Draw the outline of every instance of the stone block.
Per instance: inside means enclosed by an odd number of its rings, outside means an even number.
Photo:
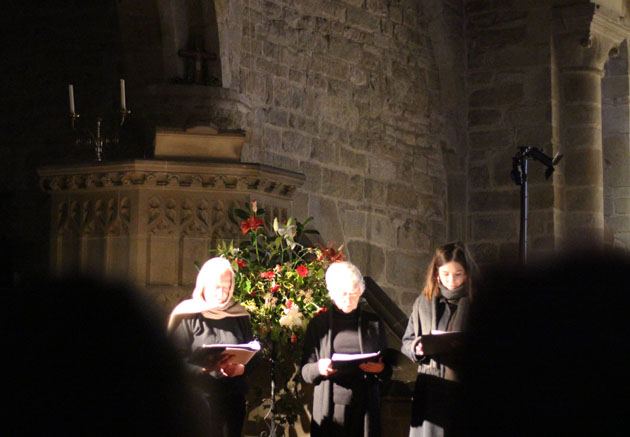
[[[506,241],[518,239],[520,224],[520,216],[517,211],[516,213],[491,214],[477,215],[472,215],[472,233],[474,240]]]
[[[303,107],[306,99],[306,95],[304,90],[296,86],[285,80],[277,78],[274,78],[273,85],[274,106],[291,109],[300,109],[304,111]]]
[[[552,118],[551,114],[552,110],[550,103],[544,102],[536,105],[520,106],[517,108],[508,110],[506,114],[512,125],[516,127],[538,125],[544,125],[552,122]]]
[[[473,151],[477,152],[485,150],[500,149],[510,147],[513,141],[513,132],[508,129],[492,129],[494,130],[489,130],[470,132],[469,135],[470,145]],[[479,156],[475,153],[473,153],[470,160],[484,160],[485,155]]]
[[[404,250],[416,251],[421,248],[426,248],[431,246],[431,236],[429,227],[424,223],[415,219],[407,218],[403,223],[397,226],[396,231],[396,245]]]
[[[367,0],[366,4],[367,10],[376,15],[382,17],[386,17],[388,14],[388,7],[390,2],[383,0]]]
[[[374,32],[375,29],[378,29],[379,20],[370,11],[357,7],[348,6],[346,13],[346,24],[350,26],[355,27],[367,32]]]
[[[263,146],[268,150],[280,150],[282,143],[282,130],[272,126],[266,125],[263,130]]]
[[[400,184],[389,184],[387,188],[387,204],[391,206],[407,209],[414,209],[418,207],[418,199],[415,192],[409,186]]]
[[[366,236],[366,212],[363,211],[353,210],[346,208],[341,208],[340,216],[343,228],[345,239],[364,239]]]
[[[329,141],[316,138],[313,138],[311,144],[311,154],[310,158],[313,160],[328,164],[337,164],[339,161],[338,155],[340,146],[337,144]]]
[[[356,130],[359,122],[359,112],[357,107],[352,102],[342,98],[334,96],[319,96],[315,102],[315,110],[321,120],[323,121],[342,128],[348,133],[352,132]]]
[[[325,244],[332,243],[337,247],[345,241],[337,207],[335,201],[327,197],[322,197],[311,195],[309,199],[308,215],[315,218],[312,224],[313,228],[317,229],[320,233],[321,238]]]
[[[551,98],[551,74],[549,66],[545,66],[528,73],[524,78],[524,94],[526,102],[534,102],[549,101]]]
[[[604,216],[607,218],[613,215],[614,213],[614,199],[609,195],[605,195],[604,200]]]
[[[277,108],[271,108],[268,113],[266,119],[267,117],[267,122],[275,126],[282,127],[287,127],[288,123],[288,113],[284,110]]]
[[[295,156],[301,158],[308,158],[311,154],[311,137],[295,131],[287,130],[282,134],[282,150]]]
[[[603,180],[602,154],[600,150],[594,149],[583,149],[574,151],[566,150],[564,160],[564,170],[566,183],[570,186],[591,185],[597,186],[601,184]]]
[[[382,156],[372,156],[368,158],[368,169],[367,174],[372,178],[373,178],[385,181],[393,181],[397,179],[397,163],[390,159],[386,158]]]
[[[323,169],[323,177],[322,192],[328,195],[342,199],[359,201],[363,200],[364,182],[363,178],[359,175],[351,175],[343,172],[327,169]]]
[[[352,263],[356,265],[364,276],[370,276],[377,282],[382,279],[385,268],[385,257],[383,249],[373,244],[367,243],[368,242],[353,240],[355,241],[349,241],[347,245],[350,259]]]
[[[523,95],[523,84],[519,83],[514,83],[477,90],[472,92],[469,98],[470,107],[491,107],[514,104],[521,102]]]
[[[545,185],[528,185],[528,207],[532,210],[540,210],[542,209],[553,208],[554,204],[554,189],[553,184],[549,183]],[[516,196],[520,199],[519,195]]]
[[[469,183],[471,189],[484,189],[489,187],[489,171],[487,166],[474,166],[469,169]]]
[[[364,179],[364,197],[370,204],[375,205],[385,205],[387,196],[387,186],[383,182],[372,179]]]
[[[628,105],[624,104],[623,106],[613,108],[609,106],[604,106],[602,112],[602,130],[608,134],[614,132],[628,134],[630,127],[628,121],[629,116],[628,109]]]
[[[340,149],[340,164],[345,167],[358,171],[362,173],[365,173],[367,166],[367,160],[366,155],[361,153],[357,153],[350,149],[342,146]]]
[[[318,134],[318,127],[316,122],[313,118],[300,115],[299,114],[291,113],[288,118],[288,127],[302,131],[307,134],[314,135]]]
[[[584,103],[584,104],[601,103],[601,94],[602,88],[598,86],[594,86],[591,81],[585,80],[583,74],[564,74],[561,81],[564,94],[567,100],[571,105],[575,104]]]
[[[519,210],[520,202],[520,197],[517,190],[503,191],[493,190],[495,191],[472,192],[470,193],[469,206],[471,212],[486,212],[509,211]]]
[[[426,269],[430,261],[431,257],[428,255],[406,254],[402,254],[398,251],[388,251],[386,254],[386,278],[388,282],[394,286],[401,286],[408,287],[413,284],[422,284],[424,279]]]
[[[396,246],[396,226],[390,215],[375,213],[369,213],[366,219],[366,232],[368,241],[372,242],[381,246],[388,247]]]
[[[330,56],[341,59],[345,62],[356,64],[360,62],[362,55],[362,48],[361,44],[338,37],[331,37],[329,40],[328,53]]]
[[[515,142],[519,145],[538,145],[538,148],[552,143],[552,135],[553,135],[551,122],[549,123],[535,126],[519,127],[516,130]],[[545,151],[549,153],[549,150]]]
[[[570,136],[570,143],[572,149],[581,149],[598,148],[600,139],[602,135],[602,131],[600,126],[583,125],[581,126],[568,126],[567,132]]]
[[[499,258],[499,251],[497,245],[492,243],[477,243],[475,244],[469,244],[468,247],[472,257],[478,264],[492,264],[498,262]]]
[[[629,91],[629,86],[628,77],[626,72],[626,75],[618,76],[605,76],[602,80],[602,92],[603,100],[605,101],[609,99],[612,99],[618,96],[627,96]],[[627,70],[627,64],[626,67]]]
[[[601,123],[601,104],[599,100],[598,102],[586,103],[565,104],[563,108],[564,109],[563,113],[565,122],[566,122],[567,126],[577,126],[593,124],[597,126]]]
[[[300,170],[305,175],[306,179],[302,189],[308,192],[315,193],[320,192],[322,184],[322,171],[321,167],[317,164],[312,162],[302,160]]]
[[[618,199],[614,199],[614,212],[615,214],[624,215],[630,215],[630,198],[622,198]],[[628,218],[630,221],[630,216]]]
[[[493,125],[498,123],[501,121],[502,115],[499,110],[489,109],[475,109],[469,111],[468,116],[468,121],[471,128],[482,126]]]
[[[596,214],[601,213],[603,216],[603,195],[601,189],[594,188],[586,186],[588,187],[580,187],[566,188],[567,210],[572,211],[596,213]]]

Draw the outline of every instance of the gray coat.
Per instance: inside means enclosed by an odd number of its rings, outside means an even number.
[[[314,389],[313,410],[311,426],[311,436],[329,436],[335,434],[332,430],[332,380],[319,374],[318,361],[322,358],[330,358],[332,354],[332,310],[315,316],[308,326],[305,337],[301,371],[303,379],[307,382],[315,385]],[[391,378],[392,368],[386,362],[384,371],[377,375],[364,373],[360,376],[366,385],[367,400],[364,415],[364,436],[375,437],[380,436],[380,381]],[[384,353],[387,347],[386,334],[384,327],[380,319],[372,313],[361,311],[359,319],[360,326],[359,339],[362,353],[366,353],[380,351]]]
[[[422,335],[426,335],[437,328],[441,318],[450,317],[450,311],[443,298],[438,296],[429,301],[422,293],[415,301],[402,342],[401,352],[413,361],[419,363],[417,379],[413,397],[413,404],[410,437],[440,437],[445,435],[443,428],[435,423],[448,423],[451,419],[448,414],[454,410],[458,387],[456,383],[445,379],[454,373],[451,369],[430,357],[417,357],[415,353],[416,346],[421,340]],[[453,330],[460,330],[464,328],[469,311],[470,302],[467,297],[462,297],[459,301],[457,309],[454,315]]]

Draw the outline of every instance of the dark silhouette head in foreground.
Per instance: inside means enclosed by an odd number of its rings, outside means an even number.
[[[618,254],[582,253],[553,258],[541,264],[498,269],[486,275],[473,306],[469,326],[470,341],[466,364],[462,377],[466,393],[462,406],[465,419],[460,423],[464,435],[615,435],[625,431],[625,420],[629,396],[624,383],[629,365],[627,360],[629,324],[628,313],[630,298],[630,260]]]
[[[80,279],[39,281],[5,295],[8,326],[5,336],[7,348],[3,351],[9,365],[9,373],[5,374],[9,409],[8,435],[46,434],[51,435],[201,435],[198,421],[190,407],[192,403],[180,362],[166,339],[161,325],[143,298],[125,286],[84,278]]]

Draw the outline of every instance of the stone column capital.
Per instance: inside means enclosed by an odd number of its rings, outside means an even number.
[[[604,64],[610,56],[615,56],[618,50],[618,46],[630,35],[630,22],[623,11],[595,4],[587,0],[579,3],[554,5],[553,10],[553,31],[555,58],[561,71],[583,70],[591,70],[603,74]]]

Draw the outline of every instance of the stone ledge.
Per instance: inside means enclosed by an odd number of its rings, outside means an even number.
[[[230,191],[245,191],[262,192],[268,195],[288,199],[303,185],[305,178],[302,174],[258,164],[222,163],[150,160],[134,160],[121,162],[81,164],[43,167],[38,170],[42,190],[46,192],[73,192],[77,191],[111,189],[115,187],[171,188],[197,190]]]

